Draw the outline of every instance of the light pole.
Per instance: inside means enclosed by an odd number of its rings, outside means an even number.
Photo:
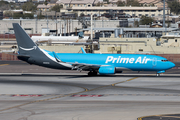
[[[94,52],[93,39],[93,27],[92,29],[93,25],[92,27],[93,23],[93,16],[91,12],[91,34],[92,46],[92,54]]]
[[[35,26],[35,30],[36,32],[35,33],[37,34],[37,14],[34,15],[34,16],[36,19]]]
[[[46,12],[47,22],[47,34],[48,32],[48,17]]]
[[[92,16],[93,16],[91,12],[91,41],[93,38],[93,29],[92,31],[93,20]]]
[[[61,32],[61,19],[60,22],[60,37],[62,33]]]
[[[163,0],[163,26],[165,29],[165,0]]]

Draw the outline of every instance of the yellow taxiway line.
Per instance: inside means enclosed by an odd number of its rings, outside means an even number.
[[[0,66],[3,66],[8,65],[10,64],[1,64]]]

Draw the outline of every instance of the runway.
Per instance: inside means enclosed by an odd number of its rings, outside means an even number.
[[[138,120],[149,120],[168,119],[178,120],[180,112],[180,75],[178,74],[179,70],[171,70],[166,72],[169,74],[164,74],[157,78],[154,73],[143,72],[138,74],[133,72],[114,75],[90,77],[88,77],[86,72],[69,71],[53,70],[36,66],[32,66],[19,62],[16,63],[12,62],[2,62],[0,65],[0,107],[0,119],[5,120]],[[17,70],[14,73],[13,70]]]

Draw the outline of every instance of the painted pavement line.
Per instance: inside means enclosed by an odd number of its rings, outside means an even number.
[[[1,64],[0,66],[5,66],[10,64]]]

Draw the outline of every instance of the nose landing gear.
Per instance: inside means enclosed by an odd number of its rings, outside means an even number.
[[[158,72],[156,75],[157,77],[161,75],[159,74]]]
[[[156,76],[160,76],[160,74],[165,72],[165,70],[161,70],[163,71],[157,71]]]

